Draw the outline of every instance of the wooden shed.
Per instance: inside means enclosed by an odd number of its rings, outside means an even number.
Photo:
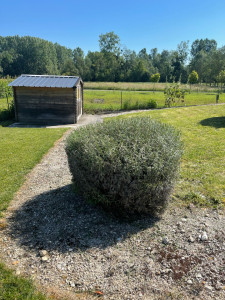
[[[80,77],[70,76],[42,75],[22,75],[8,85],[13,87],[14,95],[15,117],[17,122],[29,124],[69,124],[76,123],[82,114],[83,112],[83,82]]]

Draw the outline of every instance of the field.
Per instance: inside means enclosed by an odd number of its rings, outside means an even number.
[[[167,83],[155,83],[155,84],[151,82],[85,82],[84,84],[84,88],[86,89],[107,90],[112,90],[143,91],[152,91],[154,90],[159,91],[163,91],[167,85]],[[197,92],[216,92],[219,88],[215,86],[211,86],[204,84],[195,84],[191,86],[191,90]],[[190,85],[185,84],[181,84],[181,88],[183,89],[190,90]]]
[[[225,157],[224,153],[225,145],[225,105],[219,105],[217,106],[177,108],[162,110],[158,110],[120,116],[119,118],[125,118],[135,116],[148,116],[170,124],[178,128],[181,132],[184,145],[184,153],[181,168],[181,178],[176,187],[174,194],[174,198],[180,203],[185,205],[191,203],[202,206],[217,207],[225,204]]]
[[[121,103],[121,91],[93,90],[84,90],[84,109],[86,113],[95,113],[105,111],[116,111],[120,110],[143,109],[148,108],[149,102],[153,101],[157,101],[157,107],[160,108],[164,107],[165,103],[165,97],[163,92],[148,92],[122,91],[122,106]],[[184,102],[180,102],[176,103],[176,106],[188,106],[193,105],[212,104],[216,103],[216,93],[186,93]],[[225,94],[221,94],[219,99],[219,103],[225,103]]]

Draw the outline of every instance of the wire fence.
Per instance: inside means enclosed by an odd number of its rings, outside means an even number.
[[[91,90],[87,89],[89,90],[84,90],[84,109],[86,113],[95,113],[107,111],[131,110],[159,108],[162,108],[166,106],[166,95],[162,92],[157,91],[153,92],[141,91],[127,91],[95,90]],[[172,106],[184,106],[201,105],[221,103],[225,103],[225,94],[219,94],[215,92],[200,93],[192,92],[185,92],[184,99],[177,100]]]

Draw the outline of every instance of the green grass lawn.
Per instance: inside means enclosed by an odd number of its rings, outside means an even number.
[[[30,280],[24,279],[25,278],[15,276],[11,270],[7,269],[4,265],[0,263],[0,300],[42,300],[46,299],[45,296],[40,293],[34,288],[32,283]]]
[[[84,90],[84,108],[85,112],[90,113],[105,111],[121,110],[121,91],[111,91],[89,90]],[[165,97],[163,92],[148,92],[122,91],[122,109],[130,110],[133,109],[142,109],[147,108],[147,103],[152,100],[155,100],[157,103],[157,107],[161,108],[164,107],[165,101]],[[194,105],[211,104],[216,103],[216,93],[186,93],[184,102],[179,102],[175,105],[180,106],[187,106]],[[219,103],[225,103],[225,93],[220,95]]]
[[[183,204],[187,204],[191,202],[197,205],[204,206],[218,207],[222,204],[225,204],[225,105],[219,105],[217,106],[212,106],[177,108],[161,110],[157,110],[135,114],[122,115],[118,118],[129,118],[133,116],[148,116],[170,124],[178,128],[181,132],[184,145],[184,153],[181,166],[181,177],[175,188],[174,194],[174,198]]]
[[[60,138],[67,129],[63,128],[54,129],[38,128],[16,128],[2,127],[0,124],[0,166],[1,164],[0,173],[0,213],[7,208],[9,202],[15,193],[24,181],[26,175],[40,160],[44,153],[46,153],[50,147],[52,147],[55,141]]]
[[[57,129],[48,129],[42,128],[38,129],[32,128],[13,128],[3,127],[0,125],[0,174],[0,215],[6,209],[14,194],[24,182],[27,174],[40,160],[45,153],[53,146],[55,141],[58,140],[67,129],[63,128]],[[13,299],[22,300],[27,299],[31,300],[46,299],[41,294],[37,293],[31,282],[19,277],[15,276],[12,271],[6,269],[3,264],[0,264],[0,299],[8,300]]]

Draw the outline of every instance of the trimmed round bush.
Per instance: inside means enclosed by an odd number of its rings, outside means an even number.
[[[178,172],[182,149],[179,132],[169,125],[161,123],[148,117],[135,117],[123,119],[115,119],[99,124],[83,127],[71,133],[67,140],[66,149],[70,170],[73,176],[73,179],[80,192],[82,192],[87,199],[93,201],[122,214],[128,216],[136,214],[153,214],[163,209],[171,195]]]

